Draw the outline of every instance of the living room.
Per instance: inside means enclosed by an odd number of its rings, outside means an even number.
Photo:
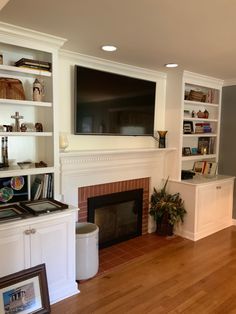
[[[182,229],[176,231],[176,239],[159,239],[160,251],[140,258],[123,268],[99,278],[81,284],[81,293],[75,296],[74,303],[84,302],[83,306],[66,310],[65,304],[61,313],[69,313],[86,312],[86,298],[90,298],[90,292],[83,298],[82,294],[89,289],[94,292],[111,277],[114,286],[120,276],[125,280],[131,280],[131,273],[138,281],[145,276],[131,271],[132,266],[137,267],[139,262],[143,263],[147,278],[152,274],[148,274],[148,261],[155,265],[160,257],[167,263],[172,251],[184,248],[185,255],[199,253],[199,261],[203,263],[205,256],[204,250],[219,241],[221,249],[233,254],[233,245],[230,250],[219,238],[229,239],[234,237],[233,186],[235,171],[233,163],[232,143],[229,139],[227,125],[234,113],[233,108],[229,115],[227,104],[233,105],[233,93],[235,73],[233,58],[234,44],[231,39],[234,20],[232,16],[234,5],[225,6],[220,2],[215,3],[214,14],[210,14],[212,7],[210,2],[204,2],[204,11],[197,1],[191,4],[191,11],[196,13],[189,15],[189,4],[185,1],[178,6],[168,1],[151,2],[148,6],[141,2],[122,3],[118,4],[103,0],[95,10],[92,3],[78,3],[74,0],[69,7],[64,3],[40,1],[40,10],[35,12],[35,5],[26,0],[16,2],[4,0],[0,11],[1,27],[1,51],[3,58],[3,74],[9,71],[10,62],[17,62],[20,58],[32,55],[37,61],[37,57],[52,64],[53,77],[42,77],[45,84],[45,104],[38,104],[39,113],[37,117],[41,118],[44,129],[42,133],[34,134],[36,141],[31,143],[31,136],[23,136],[23,141],[19,142],[18,134],[11,134],[9,142],[9,158],[19,162],[43,162],[48,165],[48,169],[25,170],[21,173],[29,177],[32,183],[36,174],[51,173],[54,177],[54,198],[80,209],[79,214],[80,221],[87,222],[87,207],[83,204],[81,188],[111,184],[112,189],[116,182],[125,182],[123,190],[130,184],[133,189],[135,180],[149,178],[146,204],[154,187],[160,187],[165,179],[169,177],[169,190],[175,192],[181,192],[188,209],[188,216]],[[152,134],[114,135],[108,134],[84,135],[75,133],[74,103],[76,66],[84,67],[156,83],[154,126]],[[186,121],[195,127],[198,117],[189,115],[193,113],[191,101],[184,98],[187,90],[196,87],[204,87],[204,92],[209,96],[214,91],[219,92],[218,101],[206,102],[202,105],[198,102],[195,111],[207,111],[210,115],[202,120],[205,124],[210,123],[212,130],[207,136],[214,138],[215,147],[211,153],[203,151],[200,156],[194,155],[194,150],[197,146],[196,141],[202,134],[183,134],[183,122]],[[202,160],[218,165],[218,173],[225,177],[208,177],[207,181],[192,185],[181,181],[182,170],[191,170]],[[148,215],[148,206],[143,214],[142,234],[147,235],[155,231],[155,223]],[[24,116],[26,124],[32,121],[36,112],[30,109],[19,110],[12,105],[10,114],[17,113]],[[147,307],[141,304],[135,308],[136,312],[155,312],[156,301],[148,303]],[[114,302],[111,308],[101,307],[101,312],[132,312],[128,307],[119,305],[116,311]],[[161,149],[157,140],[158,131],[167,130],[165,146]],[[100,49],[102,45],[109,43],[118,47],[116,52],[105,52]],[[167,312],[164,295],[160,305],[155,313]],[[99,313],[99,297],[95,301],[97,308],[90,307],[86,313]],[[75,294],[76,285],[69,285],[67,296]],[[168,62],[180,64],[177,68],[165,68]],[[191,298],[201,299],[204,294],[199,290]],[[28,85],[26,74],[22,69],[23,84]],[[66,146],[63,152],[61,139],[63,135],[66,139]],[[29,147],[28,157],[21,149],[24,145]],[[190,155],[182,155],[182,148],[190,149]],[[180,264],[173,265],[177,273],[183,256],[178,256]],[[212,219],[216,208],[215,201],[219,212],[216,220]],[[5,176],[18,175],[19,171],[7,172]],[[140,280],[136,287],[132,282],[132,292],[141,285]],[[4,119],[11,119],[9,113],[3,112]],[[70,218],[77,219],[77,213],[75,209]],[[211,206],[208,215],[204,214],[206,206]],[[121,296],[114,290],[114,300]],[[61,23],[64,14],[69,22]],[[215,248],[213,255],[220,254],[220,250]],[[213,29],[220,35],[216,41]],[[192,268],[197,266],[197,261],[193,260]],[[209,260],[208,268],[212,267],[213,261]],[[208,274],[202,268],[204,279]],[[226,295],[220,304],[228,301]],[[124,24],[124,29],[119,29],[119,24]],[[211,193],[213,189],[218,191],[217,195]],[[218,264],[223,268],[223,258]],[[59,313],[59,307],[55,306],[55,312]],[[70,226],[72,221],[67,216]],[[111,289],[108,284],[104,289]],[[165,268],[167,279],[168,268]],[[69,257],[74,258],[75,252]],[[63,266],[68,262],[63,260]],[[206,193],[206,184],[209,189]],[[121,283],[120,289],[124,289]]]

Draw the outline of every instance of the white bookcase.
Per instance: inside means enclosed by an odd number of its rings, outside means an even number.
[[[218,157],[219,138],[220,130],[220,121],[221,99],[222,81],[217,79],[206,77],[185,71],[183,76],[182,119],[182,128],[180,156],[181,164],[181,170],[192,170],[195,161],[211,161],[218,162]],[[199,148],[199,142],[204,139],[208,143],[207,148],[201,151]],[[189,125],[191,129],[191,133],[187,131]],[[202,116],[197,116],[200,111]],[[187,129],[183,127],[187,125]]]
[[[59,185],[57,172],[59,163],[58,158],[58,134],[56,122],[58,85],[57,80],[58,64],[57,66],[58,51],[65,40],[61,38],[50,36],[4,23],[0,23],[0,33],[1,37],[0,48],[0,52],[3,56],[3,63],[0,67],[0,77],[19,79],[23,85],[26,100],[0,99],[0,125],[12,125],[15,121],[10,117],[17,112],[24,118],[20,120],[20,123],[28,123],[34,124],[38,122],[42,123],[43,127],[43,132],[10,132],[0,131],[0,137],[8,137],[8,151],[9,167],[4,168],[0,168],[0,178],[15,176],[27,176],[29,189],[29,200],[30,198],[30,187],[36,174],[52,173],[54,177],[54,196],[57,196],[59,189]],[[51,72],[26,68],[16,67],[14,63],[22,58],[51,62],[52,66]],[[36,78],[43,82],[44,88],[44,96],[42,102],[33,101],[33,83]],[[20,169],[16,162],[31,161],[33,165],[28,169]],[[36,168],[34,165],[41,161],[45,162],[48,167]]]

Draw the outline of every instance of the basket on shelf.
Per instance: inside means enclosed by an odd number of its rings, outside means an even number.
[[[25,95],[22,82],[18,79],[10,78],[6,78],[2,77],[1,79],[0,77],[0,98],[5,99],[26,100],[25,99]]]

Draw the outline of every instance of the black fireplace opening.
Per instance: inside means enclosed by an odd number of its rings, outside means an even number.
[[[96,224],[99,228],[99,248],[103,248],[133,238],[142,234],[142,218],[143,196],[143,189],[136,189],[133,190],[97,196],[88,198],[88,221]]]

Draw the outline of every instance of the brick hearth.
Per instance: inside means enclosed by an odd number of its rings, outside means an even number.
[[[78,205],[80,209],[79,216],[79,222],[87,222],[87,198],[97,196],[109,194],[118,192],[122,192],[142,188],[143,190],[143,200],[142,223],[142,234],[146,234],[148,231],[148,219],[149,197],[149,190],[150,178],[139,178],[141,179],[126,180],[124,181],[114,182],[89,186],[79,187],[78,191],[78,195],[79,203]]]

